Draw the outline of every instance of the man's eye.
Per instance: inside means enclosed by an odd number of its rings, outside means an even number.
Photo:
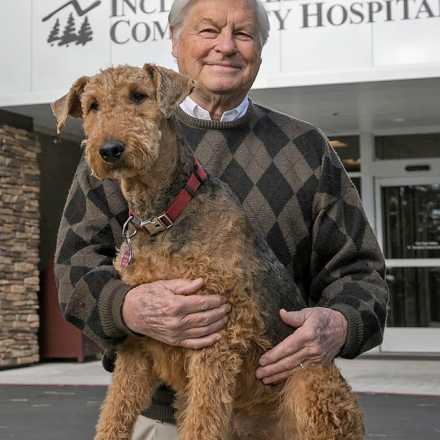
[[[134,91],[130,93],[130,99],[133,103],[137,104],[141,104],[143,102],[147,99],[147,95],[144,93],[138,91]]]
[[[88,112],[93,111],[95,112],[99,110],[99,105],[97,101],[95,100],[90,103],[88,108]]]
[[[214,36],[218,33],[215,29],[211,28],[205,28],[200,31],[201,34],[205,36]]]
[[[249,40],[253,39],[253,36],[250,34],[243,32],[238,32],[237,31],[236,36],[241,39],[245,39]]]

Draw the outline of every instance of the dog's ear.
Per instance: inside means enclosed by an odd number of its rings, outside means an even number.
[[[173,114],[179,104],[192,92],[197,82],[185,76],[170,69],[155,65],[145,64],[143,68],[151,78],[155,86],[157,95],[157,101],[161,111],[167,119]]]
[[[57,133],[60,134],[63,130],[69,116],[77,118],[82,116],[80,97],[85,87],[89,80],[89,77],[85,76],[78,79],[73,85],[68,93],[51,104],[52,111],[57,121]]]

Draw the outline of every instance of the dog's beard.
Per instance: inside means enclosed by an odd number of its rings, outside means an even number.
[[[158,158],[160,149],[160,133],[157,133],[148,139],[144,139],[140,140],[139,138],[134,136],[128,140],[128,147],[127,147],[123,157],[124,166],[120,169],[125,173],[127,173],[133,176],[143,175],[151,169]]]
[[[99,180],[108,179],[113,179],[120,180],[126,178],[132,178],[140,176],[145,176],[151,169],[159,156],[160,136],[150,142],[148,146],[141,144],[135,140],[129,140],[125,150],[120,160],[114,163],[106,163],[100,156],[97,149],[92,147],[90,141],[82,141],[86,148],[86,159],[89,165],[92,175]]]
[[[81,145],[85,150],[85,157],[91,171],[91,175],[99,180],[102,180],[110,177],[111,170],[108,163],[107,165],[99,156],[99,148],[94,148],[93,143],[88,139],[82,141]]]

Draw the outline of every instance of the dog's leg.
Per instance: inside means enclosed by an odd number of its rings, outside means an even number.
[[[303,368],[298,368],[286,382],[284,386],[280,407],[280,421],[286,440],[296,434],[298,440],[362,440],[364,436],[363,417],[355,397],[350,388],[335,366],[310,365]]]
[[[100,417],[98,422],[95,440],[121,440],[130,439],[135,422],[138,416],[146,407],[150,406],[152,397],[158,381],[152,370],[152,364],[148,356],[144,351],[137,348],[132,344],[126,343],[118,353],[111,385],[109,389],[101,411]]]
[[[238,374],[242,364],[242,360],[239,354],[231,351],[226,342],[221,341],[212,347],[192,353],[189,364],[189,380],[185,408],[178,415],[179,440],[230,440],[232,409]]]

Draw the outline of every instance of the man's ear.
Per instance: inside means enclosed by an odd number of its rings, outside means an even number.
[[[157,102],[162,113],[168,118],[173,114],[180,102],[181,102],[192,92],[195,87],[196,83],[195,81],[170,69],[159,66],[149,64],[145,64],[144,69],[152,79],[156,89]]]
[[[179,39],[177,38],[177,34],[175,30],[176,29],[171,28],[170,30],[171,32],[171,37],[172,53],[173,57],[177,60],[177,58]]]
[[[60,134],[63,130],[69,116],[80,118],[82,114],[80,98],[83,91],[90,78],[85,76],[78,79],[73,85],[68,93],[51,104],[52,111],[57,121],[57,133]]]

